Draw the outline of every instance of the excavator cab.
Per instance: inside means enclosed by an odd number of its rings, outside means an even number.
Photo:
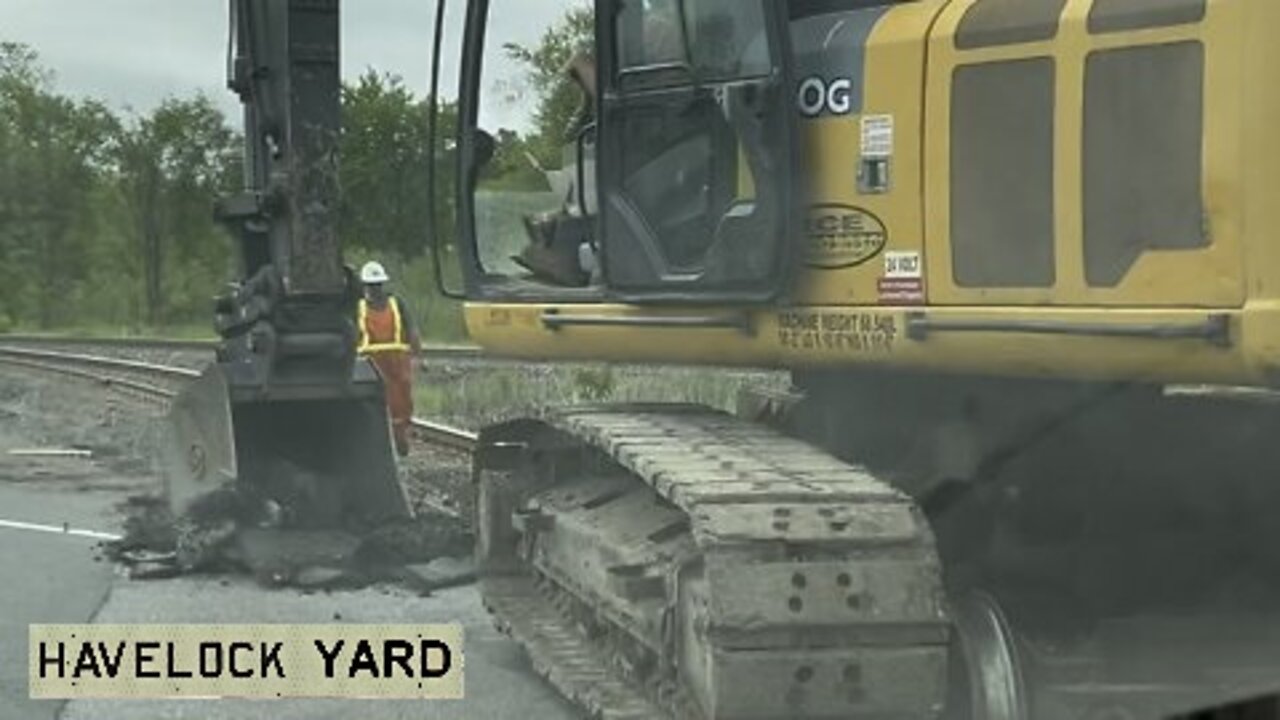
[[[228,58],[228,86],[239,95],[245,109],[245,192],[221,202],[217,213],[237,237],[243,275],[215,305],[215,326],[222,339],[215,362],[172,403],[164,450],[170,508],[177,517],[214,510],[219,498],[234,497],[235,519],[303,529],[334,528],[407,517],[411,514],[397,477],[382,382],[373,367],[356,353],[355,307],[360,286],[342,260],[337,224],[339,197],[337,152],[340,128],[339,2],[297,2],[289,0],[230,0],[232,50]]]
[[[516,24],[504,20],[527,12],[518,0],[479,0],[469,3],[459,101],[457,213],[460,257],[467,298],[489,302],[622,301],[644,307],[668,303],[760,304],[779,296],[791,276],[790,225],[794,218],[796,144],[785,4],[758,0],[598,0],[592,9],[573,2],[543,3],[537,11],[539,23]],[[583,91],[590,112],[563,130],[516,108],[494,88],[518,85],[520,69],[510,62],[510,47],[530,47],[558,21],[578,32],[566,61],[563,93]],[[487,167],[496,137],[500,156],[515,135],[538,136],[542,155],[529,151],[527,161],[537,169],[533,182],[517,183]],[[542,322],[560,327],[574,319],[547,315]]]

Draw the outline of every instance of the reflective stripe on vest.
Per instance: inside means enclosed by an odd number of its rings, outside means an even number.
[[[366,299],[360,299],[358,307],[359,340],[358,353],[363,354],[397,351],[409,352],[410,348],[406,341],[398,301],[393,297],[388,297],[388,304],[391,310],[393,319],[393,340],[389,342],[383,342],[377,343],[371,342],[368,330],[368,303]]]

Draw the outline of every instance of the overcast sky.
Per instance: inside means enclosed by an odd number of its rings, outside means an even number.
[[[37,49],[45,65],[57,73],[57,87],[64,92],[99,98],[118,109],[148,110],[168,96],[188,96],[202,90],[239,122],[236,97],[224,89],[224,58],[227,29],[227,0],[0,0],[0,40],[19,41]],[[343,76],[354,77],[371,67],[400,75],[417,94],[425,94],[429,73],[431,36],[436,0],[347,0],[343,5]],[[585,0],[492,0],[490,24],[495,43],[514,41],[530,44],[570,5],[580,4]],[[487,125],[518,126],[526,115],[525,103],[501,100],[493,93],[485,111]],[[456,57],[460,38],[463,0],[449,0],[451,18],[446,26],[446,56]],[[447,63],[442,79],[445,97],[456,95],[456,63]],[[516,70],[504,63],[485,84],[486,89],[498,87],[501,74],[509,81]]]

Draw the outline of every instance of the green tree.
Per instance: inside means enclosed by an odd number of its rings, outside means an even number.
[[[529,143],[517,132],[507,129],[500,129],[495,136],[495,151],[493,159],[483,170],[482,177],[485,188],[491,190],[544,191],[549,189],[545,177],[529,159],[530,156],[536,157]]]
[[[150,112],[119,119],[97,101],[71,99],[56,92],[55,79],[30,47],[0,41],[0,331],[14,324],[40,326],[108,324],[133,328],[209,321],[211,296],[235,273],[232,237],[212,219],[214,200],[237,190],[242,182],[242,141],[208,97],[171,98]],[[452,251],[454,200],[451,142],[456,130],[456,107],[448,103],[440,109],[439,146],[428,146],[426,104],[394,77],[371,72],[344,89],[342,231],[353,262],[374,254],[391,266],[423,329],[432,336],[458,337],[458,309],[435,295],[429,256],[427,170],[435,162],[439,183],[436,204],[446,275],[456,272]],[[503,168],[523,164],[524,140],[514,133],[503,133],[498,148]]]
[[[117,127],[115,119],[101,104],[94,101],[73,101],[50,91],[51,75],[40,67],[35,53],[24,46],[8,43],[0,45],[0,204],[0,260],[5,269],[2,281],[4,314],[27,320],[46,328],[72,318],[78,290],[87,273],[86,250],[97,230],[92,201],[94,191],[109,168],[110,143]]]
[[[147,323],[157,325],[209,312],[208,300],[229,275],[230,237],[213,223],[212,210],[215,199],[234,190],[241,157],[240,142],[223,115],[206,96],[189,99],[168,99],[147,116],[140,117],[121,136],[116,155],[121,195],[128,210],[127,219],[139,267],[134,268],[141,281],[142,314]]]
[[[447,237],[452,234],[452,177],[443,147],[433,150],[428,147],[427,103],[407,89],[400,77],[368,71],[354,83],[343,86],[343,132],[341,148],[341,179],[343,191],[342,228],[346,242],[375,251],[394,253],[405,260],[423,255],[432,239],[427,236],[430,204],[427,189],[427,164],[437,162],[437,195],[441,232]],[[455,106],[447,104],[440,108],[440,140],[452,138],[457,124]]]
[[[39,65],[38,54],[30,47],[20,43],[0,41],[0,84],[8,86],[13,85],[28,87],[47,87],[52,80],[52,73]]]
[[[534,131],[525,139],[529,151],[546,167],[560,167],[562,147],[571,140],[567,135],[582,102],[581,90],[567,77],[566,68],[575,55],[593,53],[594,13],[589,3],[568,10],[559,21],[547,29],[536,46],[530,47],[512,43],[503,46],[508,56],[526,67],[527,77],[534,94]]]

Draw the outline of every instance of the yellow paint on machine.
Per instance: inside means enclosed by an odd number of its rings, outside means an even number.
[[[886,8],[867,40],[862,108],[858,112],[803,120],[799,164],[805,176],[804,235],[791,241],[803,259],[780,306],[746,311],[729,307],[630,307],[606,302],[577,304],[499,302],[470,304],[465,315],[474,341],[498,354],[534,358],[776,367],[879,367],[990,375],[1280,385],[1280,132],[1280,88],[1273,76],[1280,59],[1273,28],[1280,27],[1280,3],[1273,0],[1206,0],[1202,19],[1107,31],[1089,27],[1098,0],[1065,0],[1050,37],[1031,41],[963,43],[956,38],[979,0],[921,0]],[[1088,106],[1123,100],[1133,92],[1090,93],[1090,63],[1118,53],[1193,47],[1197,83],[1181,78],[1174,89],[1196,91],[1194,107],[1200,140],[1198,161],[1186,175],[1203,217],[1193,242],[1182,246],[1137,232],[1107,248],[1135,252],[1113,279],[1089,276]],[[1035,60],[1048,64],[1047,186],[1045,247],[1051,266],[1042,282],[966,279],[959,265],[956,188],[990,176],[953,167],[958,77],[962,70]],[[541,319],[546,310],[603,318],[741,316],[745,311],[753,330],[593,325],[547,329]],[[858,183],[867,117],[893,118],[891,181],[884,192],[865,192]],[[1182,335],[1221,317],[1227,329],[1218,342]],[[979,219],[996,216],[1009,205],[1001,196],[977,206]],[[945,327],[920,336],[907,332],[920,318]],[[1145,201],[1164,201],[1169,195],[1141,195],[1153,184],[1126,188]],[[969,265],[986,270],[986,247],[968,256]],[[1023,236],[1008,232],[1002,241],[1018,250]],[[1019,98],[1005,97],[1011,113]],[[1002,103],[980,105],[999,113]],[[915,287],[920,298],[906,305]]]
[[[811,367],[893,367],[959,373],[990,373],[993,369],[1014,376],[1246,384],[1273,384],[1280,376],[1280,303],[1266,303],[1222,313],[1196,309],[1032,308],[987,308],[976,306],[939,308],[804,306],[748,314],[750,332],[735,328],[641,327],[624,323],[637,318],[671,318],[735,317],[725,311],[689,308],[657,310],[619,305],[564,306],[469,304],[465,313],[471,337],[492,354],[533,359],[673,363],[780,368]],[[1085,330],[1100,327],[1116,331],[1207,327],[1214,318],[1222,318],[1225,332],[1220,342],[1204,337],[1123,336]],[[560,317],[622,320],[618,325],[565,326],[553,329],[543,322],[548,313]],[[1000,330],[945,330],[950,323],[1008,325]],[[922,319],[939,327],[918,335],[911,331]],[[1066,329],[1066,335],[1042,331],[1045,326]]]
[[[1274,16],[1273,2],[1210,0],[1203,21],[1122,32],[1090,33],[1087,22],[1094,0],[1067,0],[1054,37],[1043,41],[958,50],[954,40],[961,22],[976,0],[953,0],[942,10],[930,41],[930,69],[925,86],[929,121],[925,127],[925,153],[929,160],[925,189],[929,301],[940,304],[1183,305],[1238,306],[1245,300],[1242,278],[1242,210],[1257,202],[1251,196],[1262,189],[1239,182],[1249,160],[1242,153],[1240,129],[1265,117],[1261,112],[1243,113],[1243,89],[1271,82],[1265,68],[1276,66],[1260,57],[1247,66],[1237,40],[1245,33],[1246,11]],[[1202,196],[1205,204],[1205,227],[1212,240],[1205,248],[1148,252],[1142,254],[1120,283],[1110,288],[1087,283],[1083,251],[1083,156],[1086,66],[1089,59],[1110,50],[1170,45],[1196,42],[1204,47]],[[1052,60],[1054,99],[1054,282],[1048,287],[964,287],[955,281],[951,231],[952,154],[951,147],[953,78],[957,68],[1041,58]]]
[[[923,155],[919,140],[925,120],[920,91],[925,74],[925,46],[921,41],[946,0],[928,0],[892,8],[879,20],[867,44],[863,113],[806,120],[801,135],[801,162],[811,199],[803,241],[807,249],[825,240],[824,229],[813,222],[834,209],[874,219],[884,232],[884,242],[875,253],[854,263],[826,262],[807,257],[795,287],[793,301],[797,304],[850,304],[876,297],[885,253],[923,251]],[[859,193],[858,182],[863,120],[868,116],[892,117],[893,141],[888,192]]]

